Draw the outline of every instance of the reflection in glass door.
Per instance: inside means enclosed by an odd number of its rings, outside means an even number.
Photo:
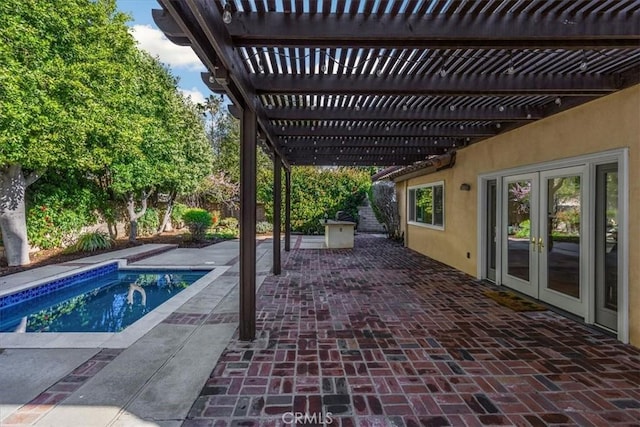
[[[584,315],[584,306],[581,275],[582,227],[584,223],[583,196],[583,166],[541,173],[540,216],[540,228],[537,238],[540,267],[540,299],[579,315]]]
[[[502,246],[502,260],[503,280],[504,284],[530,296],[538,298],[537,275],[537,257],[534,251],[536,242],[533,238],[531,231],[537,229],[537,174],[529,174],[503,178],[503,210],[502,233],[503,237]]]
[[[618,214],[618,174],[617,163],[604,165],[598,165],[596,169],[596,231],[595,242],[596,302],[595,319],[596,323],[615,331],[618,329],[617,321],[618,315],[618,228],[619,221]]]

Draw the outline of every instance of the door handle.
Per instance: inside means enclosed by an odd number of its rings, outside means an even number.
[[[542,250],[544,247],[543,240],[541,236],[538,240],[538,248],[539,252],[542,252]]]
[[[534,237],[531,238],[531,244],[533,245],[533,249],[535,252],[536,248],[536,243],[537,245],[536,238]]]

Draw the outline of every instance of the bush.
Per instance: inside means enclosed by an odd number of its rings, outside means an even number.
[[[84,179],[73,174],[62,174],[52,170],[30,187],[27,193],[27,232],[30,245],[44,249],[65,246],[73,242],[83,226],[95,224],[98,218],[95,213],[98,205],[98,200],[91,186]]]
[[[233,217],[228,217],[221,220],[220,220],[218,225],[223,228],[234,229],[238,229],[239,225],[239,220]]]
[[[138,235],[144,236],[145,235],[151,235],[156,233],[160,225],[160,222],[158,210],[151,208],[147,208],[144,215],[138,219]]]
[[[273,225],[270,223],[266,221],[261,221],[256,223],[256,231],[258,234],[262,234],[271,233],[273,230]]]
[[[185,224],[189,229],[192,235],[192,237],[196,242],[204,239],[206,231],[212,224],[212,217],[210,213],[202,209],[189,209],[184,213],[182,217]]]
[[[526,220],[522,221],[519,225],[519,229],[515,232],[515,237],[520,238],[526,238],[530,237],[530,220]]]
[[[400,218],[398,206],[396,198],[395,185],[393,182],[385,181],[380,181],[373,184],[369,191],[369,197],[372,209],[377,220],[384,225],[389,238],[398,241],[402,241],[402,234],[400,228]]]
[[[190,209],[187,205],[179,203],[175,203],[172,210],[171,214],[171,218],[172,224],[175,228],[180,228],[184,227],[183,215],[186,211]]]
[[[236,229],[232,230],[230,229],[220,229],[222,230],[218,230],[214,233],[208,234],[207,236],[208,238],[229,239],[234,239],[238,237],[238,230]]]
[[[91,252],[102,249],[108,249],[112,247],[113,241],[107,233],[99,232],[92,232],[88,233],[84,233],[79,236],[75,244],[70,247],[70,252],[75,252],[79,251],[86,252]]]

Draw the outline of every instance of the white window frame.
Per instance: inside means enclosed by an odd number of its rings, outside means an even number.
[[[437,181],[408,187],[406,196],[407,204],[407,221],[409,225],[417,226],[427,228],[444,231],[445,229],[446,218],[445,201],[446,194],[444,181]],[[432,188],[442,186],[442,225],[430,224],[413,220],[410,219],[415,217],[415,198],[414,196],[413,212],[410,211],[412,210],[410,192],[416,190],[426,188]],[[434,214],[432,218],[436,218]],[[433,194],[436,192],[432,190]]]

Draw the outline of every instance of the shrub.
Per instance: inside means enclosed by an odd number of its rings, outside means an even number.
[[[262,234],[271,233],[273,230],[273,225],[270,223],[266,221],[261,221],[256,223],[256,231],[258,234]]]
[[[179,203],[175,203],[172,210],[171,214],[171,218],[172,224],[175,228],[180,228],[184,227],[183,215],[186,211],[190,209],[187,205]]]
[[[236,218],[232,217],[228,217],[221,220],[220,220],[218,225],[223,228],[236,229],[238,229],[239,225],[239,221]]]
[[[160,225],[160,222],[158,210],[151,208],[147,208],[144,215],[137,220],[138,226],[138,235],[151,235],[156,233]]]
[[[199,241],[203,239],[207,230],[212,224],[212,217],[210,213],[202,209],[189,209],[184,213],[182,217],[185,224],[189,229],[192,235],[192,237],[195,241]]]
[[[50,171],[30,187],[27,193],[27,232],[30,245],[45,249],[70,245],[84,226],[95,224],[97,220],[96,211],[98,200],[90,183],[72,173],[62,174],[55,171]]]
[[[519,229],[515,232],[515,237],[520,238],[528,238],[530,235],[530,220],[526,220],[522,221],[519,225]]]
[[[222,230],[218,230],[214,233],[209,234],[206,236],[210,238],[227,239],[234,239],[238,237],[238,231],[237,229],[231,230],[233,229],[220,229]]]
[[[379,222],[384,225],[389,238],[398,241],[402,240],[402,236],[400,228],[400,219],[397,201],[395,191],[395,184],[388,181],[381,181],[373,184],[370,188],[369,193],[369,197],[374,214]]]
[[[70,247],[70,251],[73,252],[81,251],[86,252],[91,252],[102,249],[108,249],[112,247],[113,241],[107,233],[99,232],[91,232],[87,233],[84,233],[79,236],[75,244]]]

